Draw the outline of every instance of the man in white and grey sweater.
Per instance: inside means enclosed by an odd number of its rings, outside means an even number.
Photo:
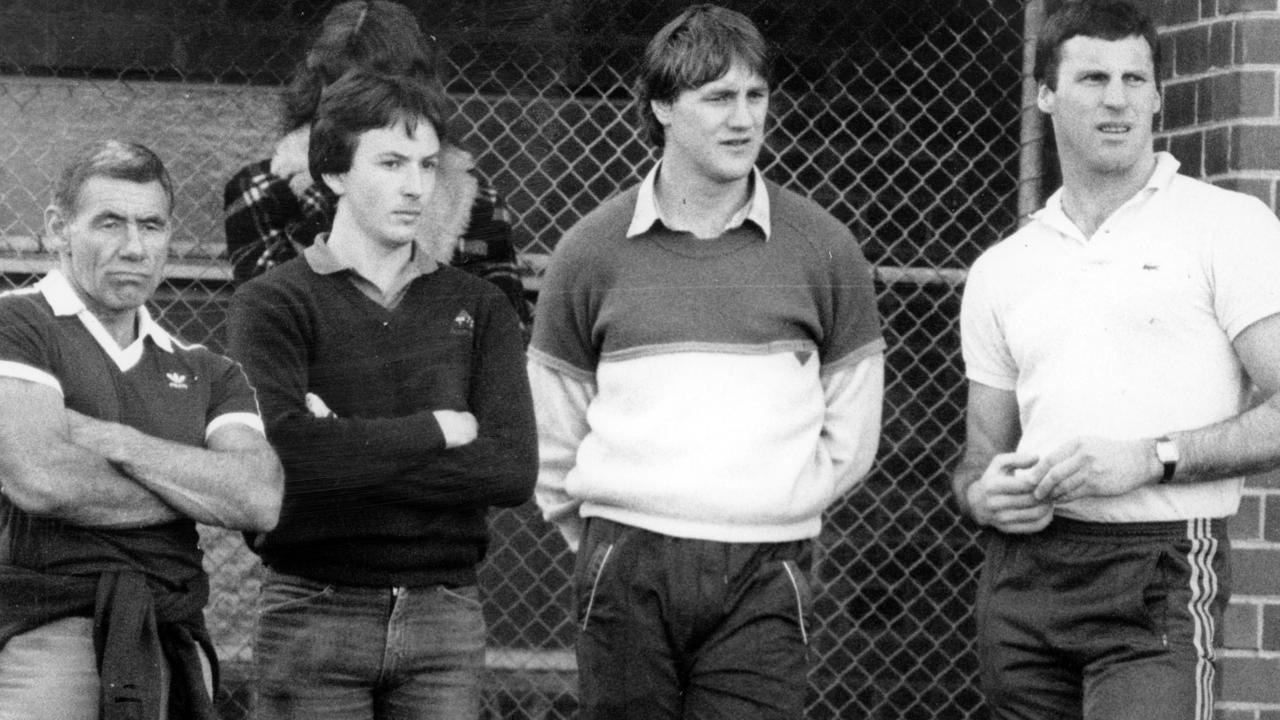
[[[807,624],[811,598],[807,574],[822,512],[861,479],[871,466],[880,430],[884,348],[869,267],[849,230],[812,202],[764,180],[755,164],[763,139],[769,95],[767,45],[749,19],[735,12],[706,4],[684,11],[654,37],[646,52],[639,99],[651,134],[663,157],[639,185],[604,203],[570,230],[557,246],[538,304],[529,368],[539,429],[540,470],[536,495],[543,512],[577,551],[580,695],[584,718],[693,717],[801,717],[807,692]]]

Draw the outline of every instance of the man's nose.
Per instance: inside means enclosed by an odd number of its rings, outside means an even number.
[[[747,98],[741,97],[734,101],[732,111],[729,119],[731,124],[736,127],[746,127],[752,125],[754,120],[751,104]]]
[[[130,222],[125,224],[124,229],[124,241],[121,248],[120,253],[123,256],[134,258],[146,257],[147,253],[146,245],[143,239],[143,235],[142,230],[138,224]]]
[[[1118,78],[1108,82],[1105,87],[1103,100],[1106,105],[1112,107],[1122,107],[1128,103],[1128,93],[1126,88],[1123,79]]]
[[[423,173],[416,167],[411,166],[406,168],[401,180],[401,190],[403,194],[413,197],[417,197],[421,195],[424,187],[424,182]]]

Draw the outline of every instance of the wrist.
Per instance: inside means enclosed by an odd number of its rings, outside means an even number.
[[[1180,455],[1179,449],[1176,443],[1168,436],[1162,436],[1155,439],[1152,443],[1149,458],[1154,464],[1154,470],[1155,484],[1159,485],[1168,484],[1172,482],[1177,471]]]

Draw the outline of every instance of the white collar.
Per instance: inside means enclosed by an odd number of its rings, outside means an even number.
[[[724,229],[729,230],[740,226],[749,219],[760,228],[767,240],[771,234],[771,211],[768,194],[762,174],[758,168],[752,167],[751,194],[745,206],[734,215]],[[656,200],[656,180],[661,165],[659,161],[646,175],[639,187],[633,216],[625,237],[631,238],[650,230],[656,222],[662,221],[661,213]]]
[[[174,342],[173,337],[155,323],[146,307],[141,305],[138,309],[138,336],[127,348],[121,348],[102,323],[84,304],[60,269],[53,269],[36,284],[36,288],[50,305],[56,316],[77,316],[104,349],[123,370],[135,365],[141,357],[144,340],[150,337],[156,346],[167,352],[173,353]]]
[[[1158,192],[1169,188],[1180,167],[1180,162],[1168,152],[1160,151],[1155,154],[1156,164],[1145,185],[1119,207],[1113,216],[1126,208],[1141,202]],[[1059,188],[1047,199],[1045,206],[1030,216],[1032,220],[1044,223],[1061,234],[1082,239],[1081,232],[1074,222],[1069,219],[1062,207],[1064,188]]]

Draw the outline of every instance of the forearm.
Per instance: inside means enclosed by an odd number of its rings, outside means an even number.
[[[1274,394],[1263,403],[1231,419],[1198,429],[1168,435],[1178,447],[1180,457],[1172,483],[1209,481],[1244,476],[1262,472],[1280,465],[1280,395]],[[1154,474],[1152,481],[1157,481],[1161,476],[1161,467],[1152,453]]]
[[[882,413],[884,362],[883,355],[878,354],[865,359],[850,367],[838,369],[824,375],[823,381],[826,410],[822,438],[831,459],[837,497],[844,494],[865,476],[873,464],[879,441]]]
[[[227,449],[212,449],[181,444],[151,436],[125,425],[85,419],[93,428],[76,434],[77,441],[84,441],[181,514],[201,523],[231,529],[265,531],[273,528],[278,515],[283,475],[274,452],[265,444]]]
[[[40,467],[15,467],[10,463],[4,463],[4,476],[0,480],[0,490],[15,505],[33,514],[54,517],[70,524],[87,527],[120,528],[147,527],[180,518],[182,514],[136,480],[122,473],[100,455],[69,443],[65,447],[47,448]]]
[[[974,510],[968,498],[969,488],[980,479],[988,466],[993,456],[979,457],[967,452],[953,472],[951,480],[952,494],[961,513],[974,520]]]
[[[583,524],[578,512],[581,502],[566,492],[566,478],[576,464],[577,450],[589,431],[585,415],[596,392],[596,384],[585,379],[576,379],[538,362],[529,362],[527,366],[534,402],[538,440],[539,468],[535,493],[536,502],[545,520],[554,524],[561,533],[572,550],[577,551]]]
[[[437,453],[422,463],[423,496],[437,502],[446,497],[464,506],[514,506],[528,500],[532,493],[537,471],[537,437],[531,396],[524,365],[524,351],[513,312],[495,305],[484,314],[484,322],[478,329],[478,346],[473,355],[473,371],[467,403],[478,424],[478,437],[471,443]]]
[[[75,525],[98,527],[141,527],[169,521],[181,516],[162,499],[123,473],[100,453],[73,442],[61,395],[45,385],[6,378],[0,380],[0,409],[13,412],[0,412],[0,490],[16,506],[32,514],[53,517]]]

